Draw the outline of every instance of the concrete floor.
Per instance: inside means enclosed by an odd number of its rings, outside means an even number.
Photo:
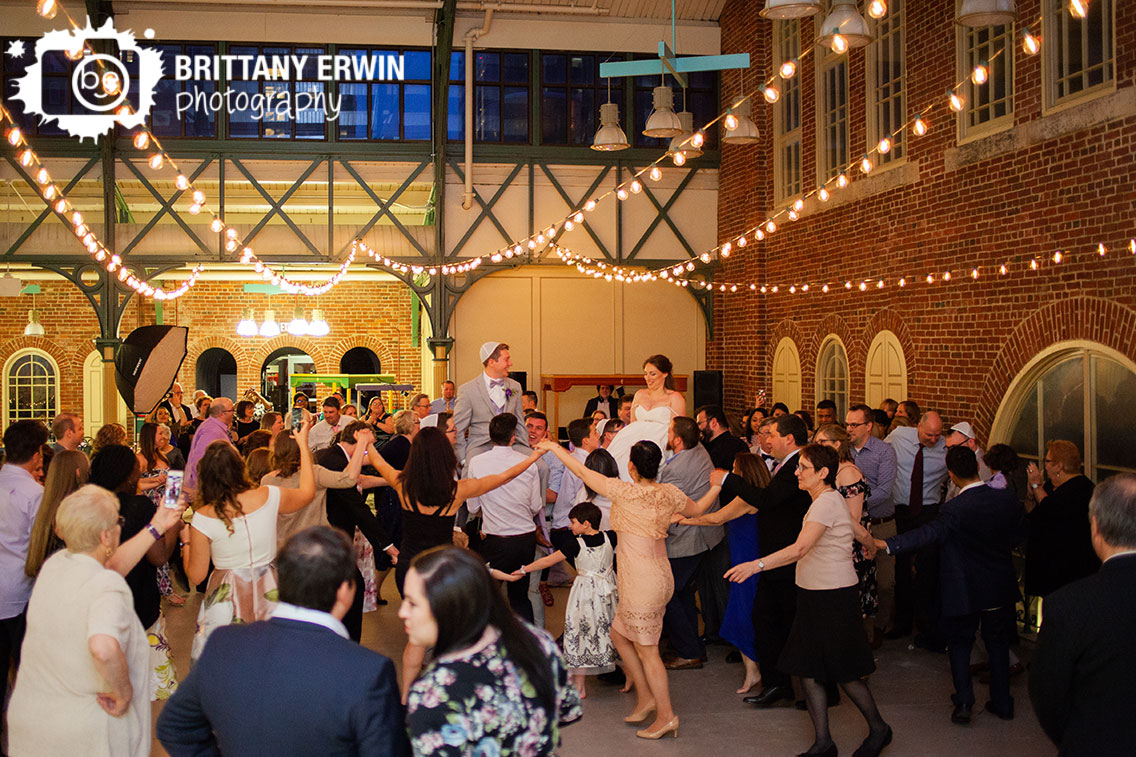
[[[710,661],[703,669],[670,673],[671,692],[681,723],[680,738],[651,743],[634,737],[634,729],[621,721],[634,705],[631,696],[619,694],[617,687],[590,679],[583,719],[565,729],[561,755],[597,755],[618,750],[620,757],[675,755],[706,757],[708,748],[718,755],[795,755],[811,746],[813,733],[807,713],[788,708],[759,711],[742,703],[734,692],[743,677],[741,665],[725,663],[726,647],[710,647]],[[951,682],[946,656],[908,649],[904,641],[887,642],[877,653],[877,670],[869,682],[883,716],[893,727],[896,739],[884,753],[893,757],[1001,757],[1053,755],[1057,752],[1039,728],[1028,699],[1024,674],[1011,682],[1018,716],[1008,723],[977,710],[972,724],[963,728],[949,722]],[[363,644],[399,662],[405,637],[396,614],[398,597],[391,578],[382,589],[390,604],[364,616]],[[188,670],[188,656],[200,595],[193,595],[183,608],[166,607],[167,629],[180,676]],[[832,733],[842,755],[850,755],[868,732],[857,710],[847,700],[830,711]],[[556,604],[549,612],[547,627],[559,634],[568,589],[555,589]],[[988,698],[986,687],[975,685],[979,706]],[[154,740],[152,755],[167,754]],[[154,703],[155,720],[161,703]],[[1029,649],[1019,651],[1027,658]]]

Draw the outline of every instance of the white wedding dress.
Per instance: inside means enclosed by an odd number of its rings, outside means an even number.
[[[618,465],[620,478],[625,481],[631,482],[627,467],[631,448],[635,443],[645,440],[655,443],[663,454],[664,461],[670,456],[667,450],[668,431],[674,412],[669,405],[660,405],[646,411],[642,406],[635,407],[635,420],[620,430],[609,445],[608,451],[615,459]]]

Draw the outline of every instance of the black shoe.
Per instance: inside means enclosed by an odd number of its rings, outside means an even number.
[[[739,651],[735,649],[728,653],[725,658],[725,662],[731,664],[738,664],[742,663],[741,654]]]
[[[956,724],[965,725],[970,724],[972,717],[972,705],[957,704],[954,709],[951,716],[951,721]]]
[[[989,712],[995,715],[1002,720],[1012,720],[1014,717],[1014,711],[1013,704],[1012,701],[1008,709],[1004,710],[997,708],[992,701],[987,701],[984,708],[986,712]]]
[[[837,747],[834,742],[829,748],[819,752],[815,752],[811,751],[799,754],[798,757],[838,757]]]
[[[853,757],[877,757],[892,741],[893,737],[893,733],[892,729],[889,725],[882,739],[876,746],[872,744],[873,739],[870,734],[857,750],[853,753]]]
[[[729,643],[716,635],[703,635],[698,638],[703,645],[725,645]]]
[[[793,694],[791,688],[780,686],[765,687],[758,695],[748,696],[743,698],[743,702],[757,706],[759,708],[768,708],[773,706],[779,701],[785,700],[789,701],[793,701]]]

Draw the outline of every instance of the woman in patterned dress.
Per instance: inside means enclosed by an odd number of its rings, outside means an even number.
[[[589,469],[556,442],[545,440],[536,448],[553,453],[593,491],[612,500],[611,525],[618,535],[617,558],[618,605],[612,627],[612,638],[637,693],[637,707],[624,722],[637,723],[656,715],[650,727],[636,732],[640,738],[657,739],[669,733],[677,737],[678,719],[672,708],[666,672],[658,648],[665,608],[673,593],[673,578],[665,547],[668,528],[674,514],[685,509],[688,499],[675,485],[655,483],[663,452],[653,441],[638,441],[630,449],[628,471],[633,483],[607,477]]]
[[[407,704],[407,725],[414,755],[553,755],[560,744],[560,726],[579,719],[582,713],[576,689],[568,683],[567,670],[553,639],[544,631],[527,625],[514,615],[477,555],[464,549],[445,545],[418,554],[405,577],[403,602],[398,613],[413,644],[434,648],[435,659],[410,688]]]

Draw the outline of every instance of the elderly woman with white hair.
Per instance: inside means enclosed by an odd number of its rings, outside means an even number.
[[[56,530],[67,546],[45,560],[29,600],[21,667],[8,710],[9,755],[149,755],[151,736],[149,643],[134,608],[131,591],[122,575],[141,559],[155,538],[146,530],[120,546],[121,525],[118,498],[97,485],[86,485],[65,498],[56,513]],[[175,526],[182,510],[159,507],[150,525],[156,534]]]

